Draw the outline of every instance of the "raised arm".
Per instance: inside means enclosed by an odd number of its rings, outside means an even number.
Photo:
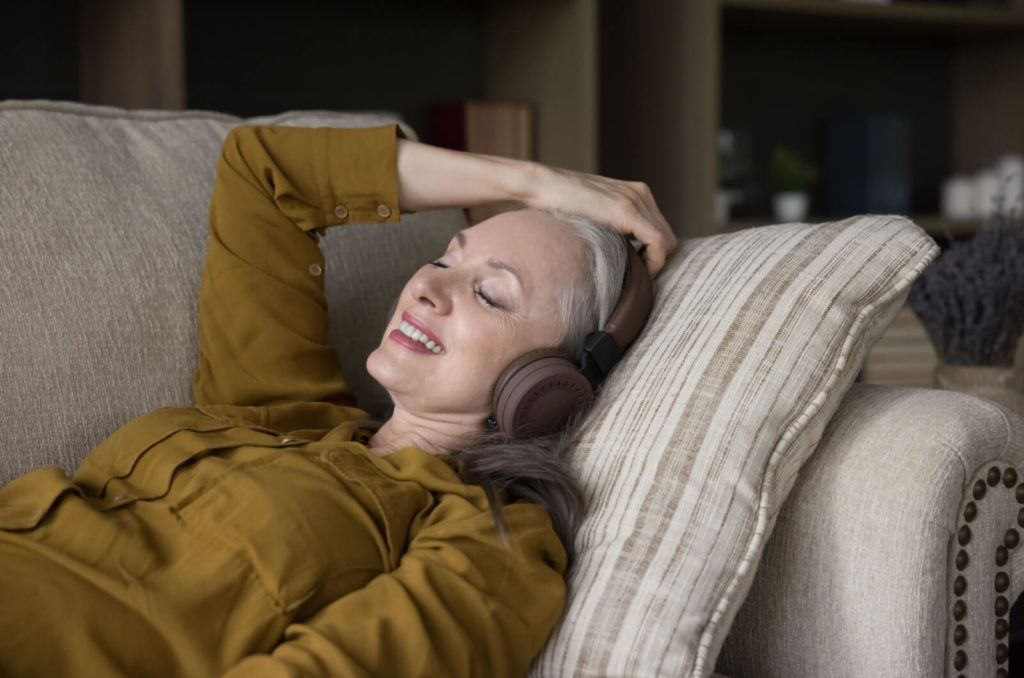
[[[307,621],[287,627],[282,643],[269,654],[250,656],[226,673],[225,678],[375,678],[383,675],[410,678],[465,677],[515,678],[523,677],[560,615],[564,601],[564,553],[541,507],[517,502],[504,508],[509,530],[508,549],[501,543],[488,510],[475,507],[456,495],[447,495],[412,541],[396,570],[373,579],[367,586],[328,605]]]
[[[336,350],[327,342],[328,317],[324,291],[324,260],[315,238],[327,226],[349,223],[390,222],[399,218],[396,160],[396,126],[366,129],[348,129],[276,127],[239,127],[228,133],[218,164],[209,217],[210,237],[199,294],[199,358],[192,385],[197,404],[270,405],[298,401],[318,401],[346,405],[355,404],[342,376]]]
[[[396,125],[366,129],[270,127],[239,127],[227,135],[218,165],[210,212],[210,241],[200,289],[199,314],[200,354],[192,386],[197,404],[260,405],[313,401],[350,405],[355,402],[343,379],[335,350],[327,341],[327,308],[323,292],[324,261],[314,235],[331,225],[398,221],[400,211],[466,206],[513,200],[534,207],[578,213],[608,223],[646,243],[645,260],[652,273],[658,272],[677,241],[645,185],[547,167],[535,163],[447,150],[399,138]]]
[[[609,224],[624,233],[632,235],[645,245],[644,258],[652,276],[659,271],[676,245],[676,238],[645,184],[614,179],[550,167],[531,162],[448,150],[402,139],[398,143],[399,201],[404,209],[415,210],[475,205],[506,201],[517,201],[531,207],[575,213]]]

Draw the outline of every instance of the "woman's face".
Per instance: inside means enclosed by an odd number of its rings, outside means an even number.
[[[574,283],[581,266],[582,247],[571,228],[543,211],[523,210],[499,215],[459,233],[439,259],[420,268],[405,285],[380,344],[367,359],[368,372],[389,391],[397,406],[422,416],[468,415],[482,421],[490,414],[494,387],[501,372],[516,358],[534,349],[556,346],[560,337],[559,291]]]

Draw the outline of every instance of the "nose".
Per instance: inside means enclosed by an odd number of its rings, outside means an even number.
[[[419,303],[429,306],[437,314],[447,314],[451,308],[451,276],[445,275],[447,269],[438,269],[430,267],[426,267],[416,274],[411,282],[410,291],[414,299]]]

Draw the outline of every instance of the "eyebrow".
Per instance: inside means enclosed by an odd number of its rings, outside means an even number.
[[[485,262],[493,268],[506,271],[512,274],[517,280],[520,286],[522,286],[522,278],[517,269],[512,265],[499,259],[489,257]],[[459,231],[454,235],[461,249],[464,248],[466,240],[465,232]]]

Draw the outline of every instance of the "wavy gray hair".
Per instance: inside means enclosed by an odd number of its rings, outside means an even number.
[[[507,530],[501,511],[500,490],[505,490],[511,498],[535,503],[545,507],[571,562],[575,554],[575,536],[584,515],[583,495],[567,464],[566,452],[574,441],[578,418],[559,433],[531,439],[511,439],[503,433],[484,433],[478,441],[452,453],[462,478],[466,481],[483,487],[489,498],[499,533],[504,537]],[[550,212],[553,216],[570,227],[582,245],[576,281],[569,289],[560,291],[559,302],[562,329],[559,348],[578,361],[586,337],[590,332],[603,328],[617,303],[628,259],[622,236],[608,226],[583,217],[562,212]]]
[[[552,211],[553,216],[570,227],[582,245],[579,272],[575,284],[568,289],[560,291],[560,316],[563,327],[559,348],[577,359],[588,334],[605,326],[619,299],[623,279],[628,261],[623,244],[623,236],[609,226],[577,215]]]

